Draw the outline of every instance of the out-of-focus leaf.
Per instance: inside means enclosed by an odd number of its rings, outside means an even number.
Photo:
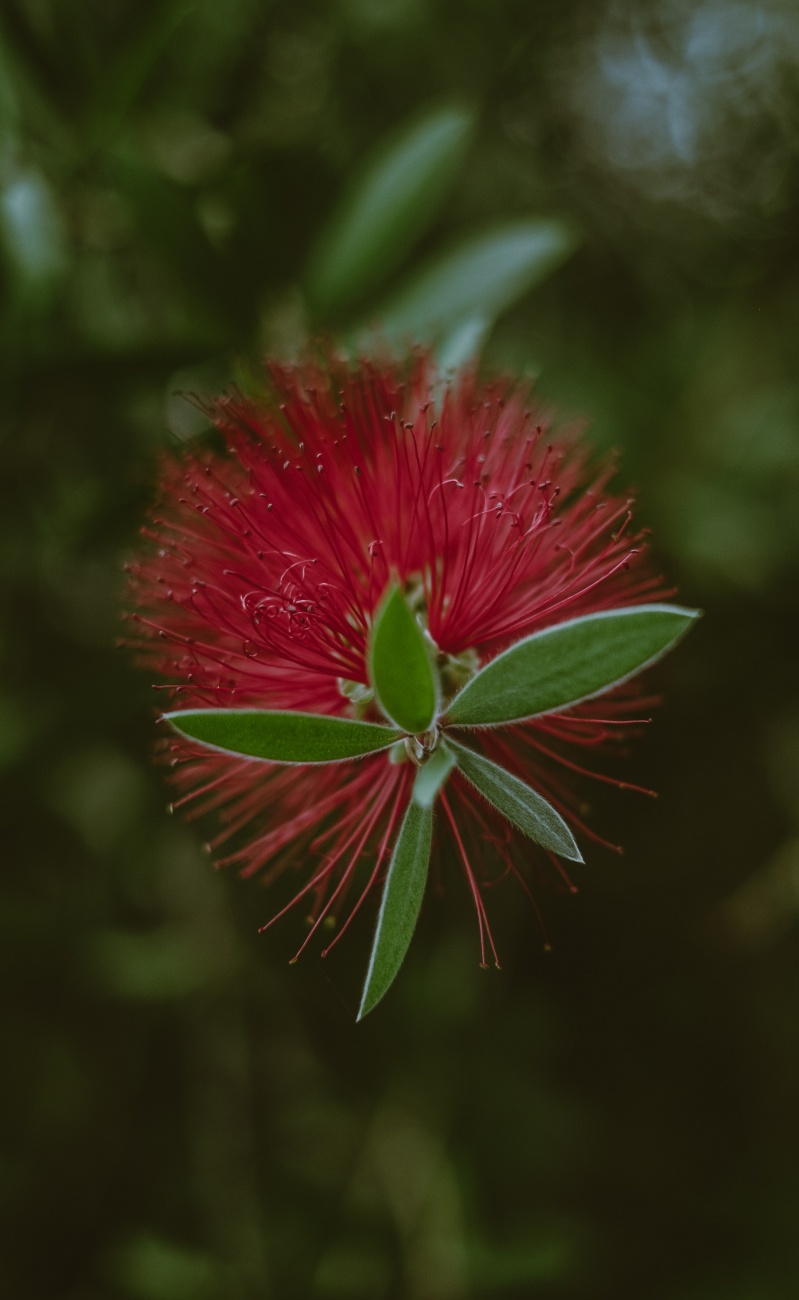
[[[326,763],[355,758],[390,747],[400,736],[401,732],[386,726],[339,717],[287,711],[207,709],[170,712],[164,715],[174,728],[187,738],[239,756],[289,764]]]
[[[563,222],[531,219],[501,225],[461,243],[429,263],[381,309],[373,314],[381,335],[392,341],[441,339],[468,319],[480,318],[490,325],[515,301],[559,266],[577,246],[574,234]]]
[[[19,113],[15,91],[10,68],[11,61],[6,50],[7,41],[1,28],[0,30],[0,127],[5,135],[11,125],[16,123]]]
[[[410,943],[423,898],[430,857],[433,818],[432,805],[423,805],[413,798],[408,807],[394,850],[384,889],[370,961],[358,1016],[359,1021],[380,1001],[397,975]]]
[[[369,656],[370,677],[380,703],[387,717],[405,731],[413,734],[425,732],[433,723],[437,701],[436,681],[431,655],[418,622],[399,588],[394,585],[383,602],[374,623]]]
[[[141,25],[133,37],[124,43],[119,54],[109,67],[105,67],[88,110],[88,135],[90,142],[100,143],[112,133],[135,100],[176,30],[197,5],[197,0],[169,0],[165,3],[140,7]]]
[[[0,8],[0,130],[23,134],[32,125],[43,144],[47,144],[62,164],[74,148],[74,124],[68,121],[57,92],[62,64],[44,49],[43,43],[36,39],[34,26],[23,6],[7,4]],[[4,142],[6,149],[10,142],[6,134]]]
[[[605,611],[566,621],[517,642],[480,670],[455,698],[448,711],[448,721],[459,726],[485,726],[500,725],[567,708],[610,689],[657,661],[683,637],[699,616],[698,611],[664,604],[652,604]]]
[[[319,240],[310,261],[307,282],[310,298],[321,313],[343,310],[367,291],[376,289],[409,252],[434,217],[464,157],[474,125],[473,113],[453,106],[438,109],[404,127],[380,148],[377,154],[351,184]]]
[[[43,175],[37,170],[27,169],[11,175],[0,191],[0,235],[12,275],[26,288],[41,289],[60,276],[67,263],[66,234],[54,193]]]
[[[490,803],[527,836],[551,851],[572,861],[583,862],[582,857],[570,829],[558,812],[537,792],[500,766],[481,755],[456,743],[450,739],[448,743],[452,750],[459,769]]]
[[[490,322],[482,313],[468,317],[459,323],[441,339],[437,348],[437,358],[440,372],[444,373],[456,371],[477,359],[490,327]]]
[[[210,1300],[219,1294],[220,1278],[218,1264],[208,1255],[189,1250],[180,1245],[148,1234],[137,1238],[118,1251],[110,1261],[110,1270],[122,1287],[125,1295],[130,1295],[135,1300]]]

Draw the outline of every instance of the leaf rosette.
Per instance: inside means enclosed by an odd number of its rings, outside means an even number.
[[[424,896],[433,840],[436,804],[453,771],[458,771],[478,796],[517,830],[549,852],[572,861],[583,861],[573,834],[561,813],[539,792],[479,750],[480,730],[512,726],[551,714],[563,714],[590,699],[610,693],[666,654],[689,630],[699,612],[670,604],[651,603],[606,610],[559,622],[514,642],[477,671],[448,699],[436,663],[436,648],[399,582],[392,581],[380,602],[369,637],[368,666],[370,692],[384,718],[383,722],[282,710],[194,709],[167,713],[165,718],[184,738],[240,757],[281,764],[329,764],[351,761],[386,750],[417,768],[411,794],[397,834],[385,882],[358,1019],[376,1007],[397,975],[411,940]]]

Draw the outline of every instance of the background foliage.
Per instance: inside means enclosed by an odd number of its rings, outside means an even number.
[[[0,187],[2,430],[0,761],[4,783],[2,1195],[6,1232],[0,1287],[16,1300],[161,1300],[286,1297],[776,1300],[794,1296],[798,1271],[799,709],[795,642],[799,536],[799,158],[799,17],[791,0],[666,0],[656,8],[579,0],[226,0],[6,0],[0,15]],[[544,957],[535,922],[504,889],[490,897],[505,972],[481,972],[468,898],[431,899],[401,978],[380,1011],[359,1027],[352,1020],[369,941],[368,924],[330,957],[286,966],[298,938],[290,923],[257,937],[274,904],[257,885],[211,873],[194,831],[165,815],[162,777],[150,768],[152,694],[117,649],[122,564],[149,498],[158,449],[202,432],[201,416],[176,393],[215,390],[265,350],[293,351],[310,330],[356,339],[377,319],[387,334],[426,333],[450,361],[484,340],[486,362],[538,377],[538,392],[571,417],[586,415],[598,446],[618,446],[664,568],[708,617],[657,677],[668,698],[630,773],[661,791],[658,804],[612,790],[593,796],[594,823],[625,841],[623,860],[591,851],[577,900],[554,893],[542,901],[555,952]]]

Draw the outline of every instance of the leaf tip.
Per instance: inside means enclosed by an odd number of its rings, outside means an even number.
[[[561,841],[561,846],[556,850],[559,855],[568,861],[580,864],[584,864],[585,860],[570,828],[566,822],[561,819],[562,823],[560,829],[561,833],[559,837]]]
[[[158,720],[159,724],[166,724],[179,734],[185,737],[192,738],[189,730],[186,725],[186,720],[191,715],[189,711],[174,710],[163,713]]]
[[[370,1000],[365,990],[356,1017],[356,1023],[361,1023],[366,1016],[374,1007],[380,999]]]

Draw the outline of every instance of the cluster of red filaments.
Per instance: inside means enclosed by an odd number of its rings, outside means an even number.
[[[421,355],[401,370],[388,364],[268,366],[268,389],[260,400],[229,394],[210,408],[227,454],[195,453],[163,464],[159,503],[145,531],[145,556],[131,564],[132,641],[161,678],[170,706],[284,709],[382,720],[368,696],[367,645],[372,618],[389,581],[398,577],[415,599],[443,663],[466,672],[533,631],[589,612],[661,598],[664,591],[641,561],[642,537],[631,533],[629,501],[608,494],[609,467],[594,471],[574,438],[554,438],[521,393],[505,383],[485,388],[469,373],[433,394],[436,377]],[[174,806],[195,817],[215,812],[217,831],[209,846],[217,862],[271,880],[292,869],[307,876],[287,907],[304,902],[311,924],[304,945],[327,918],[342,921],[326,951],[337,942],[386,868],[413,782],[414,766],[379,754],[349,763],[289,768],[233,757],[172,736],[163,741],[178,791]],[[626,690],[568,711],[496,731],[473,732],[473,744],[547,796],[579,832],[598,838],[580,819],[573,774],[595,775],[574,757],[576,747],[594,749],[617,739],[650,702]],[[529,874],[530,843],[519,854],[514,833],[455,771],[440,796],[437,862],[454,856],[461,864],[477,911],[483,963],[487,942],[496,960],[483,900],[484,887],[504,873],[516,878],[534,901]]]

